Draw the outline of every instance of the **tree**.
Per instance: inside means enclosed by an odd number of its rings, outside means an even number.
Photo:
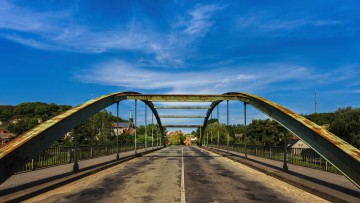
[[[76,132],[78,136],[79,144],[107,144],[112,143],[116,140],[116,136],[113,130],[112,125],[112,116],[111,112],[104,110],[102,110],[89,118],[81,124],[76,128]]]
[[[329,130],[337,136],[338,136],[346,141],[355,147],[360,148],[360,108],[356,108],[349,107],[345,108],[340,108],[335,112],[333,120],[330,125],[330,129]]]
[[[208,136],[209,143],[217,144],[219,137],[219,144],[226,144],[227,142],[227,137],[229,134],[229,132],[228,132],[225,124],[220,124],[217,122],[215,122],[208,125],[207,126],[202,136],[203,136],[203,143],[204,143],[208,140],[206,139]],[[232,143],[233,141],[233,137],[230,137],[230,141],[228,142]]]
[[[248,125],[246,132],[247,139],[247,143],[255,145],[263,145],[261,146],[270,145],[275,146],[280,144],[281,142],[281,136],[283,132],[283,127],[280,126],[276,121],[268,119],[264,120],[253,120],[251,124]]]
[[[15,123],[10,124],[8,128],[10,132],[11,132],[18,136],[38,125],[38,123],[37,119],[31,118],[24,118],[26,119],[21,119],[19,120]]]

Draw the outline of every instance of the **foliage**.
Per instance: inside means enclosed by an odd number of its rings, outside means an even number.
[[[15,133],[13,134],[19,135],[29,130],[37,125],[41,122],[43,122],[71,108],[71,106],[65,105],[57,105],[53,103],[48,104],[39,102],[25,102],[27,103],[22,103],[16,106],[0,106],[0,121],[5,122],[4,126],[6,126],[10,132]]]
[[[247,127],[246,136],[247,134],[247,142],[248,144],[265,146],[266,145],[273,146],[277,146],[281,144],[282,138],[284,131],[283,127],[279,125],[276,121],[268,119],[264,120],[253,120],[251,124]],[[289,132],[288,135],[290,134]]]
[[[37,119],[31,118],[23,118],[25,119],[18,120],[17,123],[13,123],[9,125],[8,130],[16,135],[20,135],[36,126],[37,125],[39,124]]]
[[[187,136],[180,131],[176,131],[174,134],[168,137],[168,143],[171,145],[178,145],[183,144],[183,143],[186,138],[185,137]]]
[[[77,133],[78,139],[79,144],[108,144],[112,143],[116,140],[116,136],[113,130],[112,125],[112,113],[106,110],[102,110],[89,118],[81,124],[75,128],[75,133]]]
[[[360,108],[354,108],[349,107],[345,108],[339,108],[334,114],[333,120],[332,121],[330,125],[330,129],[329,130],[333,133],[346,141],[355,147],[360,148]]]
[[[319,125],[324,125],[329,124],[333,121],[334,117],[334,113],[315,113],[307,115],[302,115],[306,118]]]
[[[145,128],[145,125],[141,125],[136,128],[137,139],[137,143],[145,143],[145,133],[147,138],[146,140],[147,142],[148,143],[152,142],[152,132],[154,136],[154,142],[158,141],[156,139],[163,135],[161,135],[159,126],[156,124],[148,124]],[[132,137],[134,137],[133,135]]]
[[[316,113],[308,115],[305,115],[305,117],[319,125],[330,125],[328,130],[334,134],[352,145],[357,148],[360,148],[360,108],[345,107],[347,108],[339,108],[336,112],[332,113]]]
[[[209,143],[215,143],[217,144],[219,140],[219,144],[226,144],[228,139],[229,133],[227,130],[226,125],[224,124],[219,124],[218,122],[214,122],[214,123],[207,125],[205,131],[202,136],[203,136],[203,143],[205,143],[205,140],[206,142],[208,137]],[[231,135],[229,138],[229,142],[232,143],[233,143],[233,138]]]

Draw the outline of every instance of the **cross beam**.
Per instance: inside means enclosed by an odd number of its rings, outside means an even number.
[[[192,115],[159,115],[160,118],[206,118],[206,116]]]
[[[126,99],[131,99],[144,100],[154,102],[211,102],[227,100],[235,100],[244,102],[248,102],[249,100],[247,96],[241,94],[233,95],[195,95],[191,94],[189,95],[171,94],[167,95],[159,94],[142,94],[140,95],[125,95]]]
[[[198,127],[202,128],[204,126],[202,125],[176,125],[171,124],[167,125],[162,125],[163,127],[172,128],[200,128]]]
[[[202,109],[208,109],[211,107],[203,106],[155,106],[155,109],[177,109],[175,110],[191,109],[195,110]]]

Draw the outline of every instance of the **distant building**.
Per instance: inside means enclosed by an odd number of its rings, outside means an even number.
[[[132,110],[131,108],[129,119],[131,121],[127,122],[114,122],[113,121],[112,126],[115,136],[119,131],[119,134],[131,135],[132,134],[135,132],[134,124],[133,123]]]
[[[197,141],[197,137],[192,137],[191,140],[192,143],[195,143]]]
[[[299,139],[296,135],[292,135],[292,137],[288,145],[289,146],[287,147],[292,149],[292,153],[295,155],[300,155],[303,149],[306,149],[310,148],[306,143]]]
[[[115,136],[118,130],[119,134],[123,134],[130,135],[134,133],[135,131],[134,126],[133,128],[133,123],[131,122],[114,122],[113,121],[112,126]]]
[[[186,139],[184,141],[184,145],[191,145],[192,143],[191,137],[190,136],[186,136]]]
[[[15,134],[7,132],[6,130],[0,130],[0,146],[2,146],[9,142],[11,139],[15,137]]]

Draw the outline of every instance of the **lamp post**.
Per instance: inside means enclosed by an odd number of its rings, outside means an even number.
[[[116,159],[119,159],[119,125],[118,127],[119,123],[119,100],[117,103],[117,115],[116,130],[116,140],[117,152]]]
[[[135,155],[137,152],[137,133],[136,129],[137,125],[137,99],[135,99],[135,113],[134,118],[135,116],[134,122],[135,136],[134,142],[135,150]]]

